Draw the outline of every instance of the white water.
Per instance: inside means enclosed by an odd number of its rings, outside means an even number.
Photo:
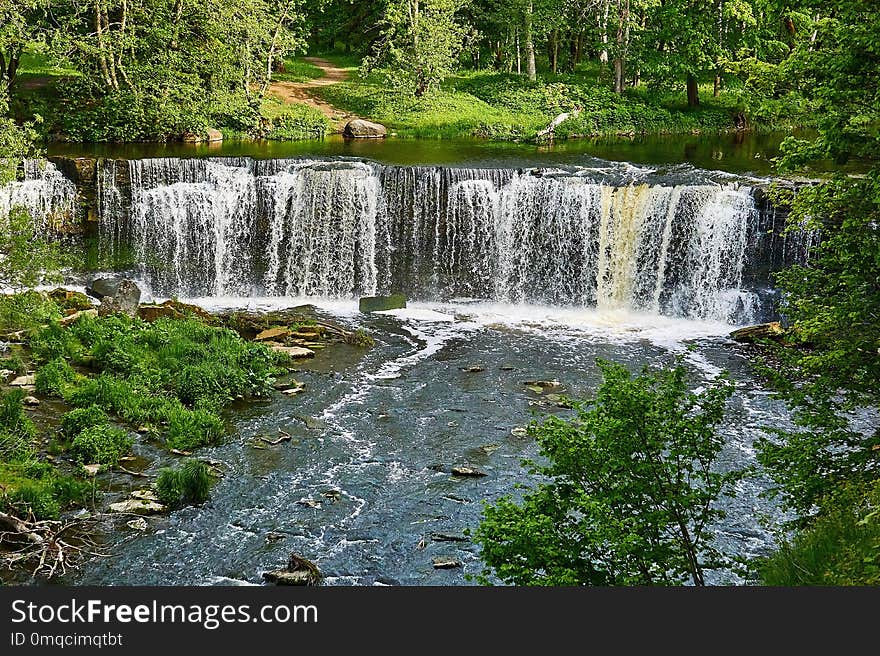
[[[498,303],[589,307],[735,323],[757,319],[757,295],[743,285],[750,241],[754,239],[759,215],[750,189],[735,182],[713,183],[701,178],[692,184],[646,181],[651,171],[608,174],[587,169],[573,171],[388,167],[368,162],[291,160],[204,160],[150,159],[127,161],[131,201],[122,203],[115,172],[101,176],[101,197],[114,201],[102,207],[101,228],[103,239],[118,248],[127,243],[134,248],[141,275],[158,294],[200,296],[277,296],[347,298],[399,290],[419,300],[442,300],[463,295]]]
[[[74,216],[76,208],[76,189],[74,184],[62,175],[52,163],[34,160],[26,160],[24,168],[24,179],[0,186],[0,226],[5,225],[12,208],[24,208],[40,226],[60,226]]]

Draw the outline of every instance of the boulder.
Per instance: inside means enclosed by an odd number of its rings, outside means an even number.
[[[148,515],[161,513],[167,510],[165,506],[155,501],[135,498],[131,498],[126,500],[110,504],[109,508],[110,512],[121,513],[128,513],[142,515]]]
[[[359,301],[359,310],[365,313],[382,311],[407,308],[407,300],[405,295],[398,293],[385,296],[361,297]]]
[[[323,578],[317,566],[310,561],[294,553],[291,553],[287,565],[281,569],[263,572],[262,577],[268,581],[280,585],[296,585],[300,586],[309,585],[318,585]]]
[[[115,295],[119,285],[124,279],[120,277],[104,277],[94,279],[87,285],[86,290],[88,294],[99,299],[106,297],[111,297]]]
[[[217,129],[211,128],[206,131],[206,141],[210,143],[223,142],[223,135],[221,131]]]
[[[35,385],[35,375],[31,374],[29,375],[25,375],[19,376],[13,379],[9,384],[10,386],[17,387],[29,387]]]
[[[433,567],[436,569],[449,569],[462,567],[462,562],[452,557],[441,556],[433,558]]]
[[[343,129],[343,136],[349,138],[383,138],[387,136],[387,129],[383,125],[361,119],[355,119],[348,122]]]
[[[80,292],[61,288],[57,288],[47,293],[48,297],[67,310],[77,311],[78,310],[87,310],[92,308],[92,303],[88,296]]]
[[[173,307],[165,305],[145,304],[138,307],[137,316],[144,321],[151,323],[162,318],[169,318],[178,319],[183,318],[183,314]]]
[[[123,280],[119,282],[113,295],[103,297],[102,302],[98,309],[99,315],[104,316],[116,313],[121,313],[133,317],[137,316],[141,292],[138,286],[132,280]]]
[[[752,343],[758,340],[767,339],[781,342],[786,332],[779,321],[744,327],[736,330],[730,333],[730,337],[736,341],[746,343]]]
[[[287,337],[290,336],[291,332],[288,328],[280,327],[274,327],[262,331],[254,337],[254,341],[266,341],[280,339],[282,340]]]
[[[21,400],[25,406],[31,407],[35,407],[40,405],[40,400],[33,396],[26,396]]]
[[[204,143],[217,143],[223,141],[223,135],[219,130],[211,128],[202,133],[190,132],[185,132],[181,134],[180,139],[183,143],[189,143],[193,144]]]

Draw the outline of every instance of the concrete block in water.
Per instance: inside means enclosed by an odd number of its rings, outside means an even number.
[[[404,294],[397,293],[386,296],[361,297],[359,301],[359,310],[362,312],[373,312],[406,308],[407,306],[407,300]]]

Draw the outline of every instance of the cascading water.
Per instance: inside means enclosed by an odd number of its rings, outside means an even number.
[[[751,189],[736,182],[666,180],[632,167],[627,174],[589,169],[498,169],[383,166],[375,163],[343,160],[257,160],[231,159],[150,159],[103,163],[99,176],[102,238],[114,248],[132,246],[142,275],[157,294],[189,296],[238,296],[257,295],[347,297],[398,290],[421,299],[468,297],[506,302],[620,308],[731,322],[756,320],[757,294],[742,283],[749,264],[748,250],[759,224],[759,212]],[[131,187],[123,192],[118,186],[123,176]],[[128,167],[122,177],[116,167]]]
[[[63,223],[75,214],[77,193],[74,183],[67,179],[52,163],[40,160],[25,160],[24,165],[24,174],[23,179],[0,186],[0,226],[5,224],[13,208],[24,208],[40,226]]]

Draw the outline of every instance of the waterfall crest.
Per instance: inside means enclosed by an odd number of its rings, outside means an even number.
[[[749,246],[760,226],[759,211],[750,188],[737,182],[675,182],[611,179],[592,170],[498,169],[385,166],[370,162],[335,160],[166,159],[103,161],[99,177],[101,239],[112,248],[133,247],[141,274],[158,295],[233,296],[259,295],[349,297],[399,290],[414,298],[439,300],[462,296],[506,302],[618,308],[732,322],[755,320],[757,296],[743,281],[749,266]]]

